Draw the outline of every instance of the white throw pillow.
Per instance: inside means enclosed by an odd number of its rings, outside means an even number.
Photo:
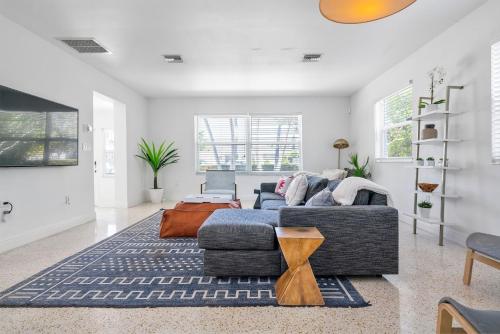
[[[300,175],[313,176],[318,176],[319,174],[314,172],[306,171],[298,171],[293,174],[293,177],[296,177]]]
[[[293,206],[298,205],[304,200],[308,186],[307,178],[306,175],[300,175],[295,177],[288,188],[285,195],[286,204],[289,206]]]
[[[326,169],[325,171],[324,169],[321,175],[321,176],[330,180],[340,179],[340,180],[344,179],[347,175],[347,171],[339,169]]]

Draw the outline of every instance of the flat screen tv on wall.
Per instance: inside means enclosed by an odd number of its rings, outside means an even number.
[[[78,110],[73,108],[28,94],[0,85],[0,167],[29,167],[52,166],[73,166],[78,165]]]

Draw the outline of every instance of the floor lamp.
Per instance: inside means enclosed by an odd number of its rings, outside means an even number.
[[[349,142],[345,139],[341,138],[336,140],[333,145],[334,148],[338,149],[338,169],[340,169],[340,154],[341,150],[349,147]]]

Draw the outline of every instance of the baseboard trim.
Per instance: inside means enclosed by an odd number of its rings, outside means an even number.
[[[3,240],[0,239],[0,253],[2,253],[27,244],[41,239],[61,232],[68,229],[82,224],[96,219],[95,212],[75,217],[52,224],[44,226],[39,227]]]
[[[451,242],[457,244],[461,246],[465,246],[465,241],[468,235],[467,234],[457,230],[450,226],[445,228],[444,241]],[[417,230],[424,232],[434,237],[438,238],[438,233],[431,228],[435,228],[435,226],[430,226],[424,223],[417,223]],[[408,220],[400,218],[398,222],[406,224],[410,226],[414,226],[412,220]]]

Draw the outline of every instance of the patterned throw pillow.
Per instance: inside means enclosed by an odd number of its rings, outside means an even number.
[[[284,176],[282,177],[281,177],[277,183],[275,190],[275,193],[281,196],[285,196],[287,190],[291,183],[293,179],[293,176],[286,177]]]
[[[316,194],[307,201],[305,205],[306,207],[323,206],[333,206],[334,204],[332,193],[328,188],[326,188]]]

